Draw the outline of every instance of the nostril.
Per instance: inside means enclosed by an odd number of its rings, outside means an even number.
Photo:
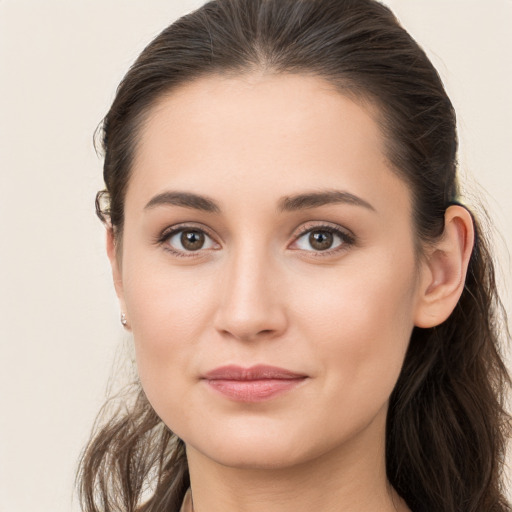
[[[260,340],[271,339],[280,335],[285,329],[285,321],[281,327],[276,324],[275,328],[271,328],[261,329],[256,325],[245,324],[243,325],[232,323],[229,325],[225,325],[224,328],[219,328],[218,330],[224,337],[236,339],[241,341],[252,342]]]

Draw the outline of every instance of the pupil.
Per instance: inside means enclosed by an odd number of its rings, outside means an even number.
[[[324,231],[320,231],[318,232],[314,232],[310,233],[309,240],[312,247],[318,250],[325,250],[331,247],[333,241],[333,237],[332,233]]]
[[[184,231],[181,236],[181,242],[184,248],[194,251],[200,249],[204,244],[205,238],[203,233],[196,231]]]

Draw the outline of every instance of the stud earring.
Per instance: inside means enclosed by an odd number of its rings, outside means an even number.
[[[127,321],[126,315],[125,313],[121,313],[121,324],[125,327],[126,327],[128,322]]]

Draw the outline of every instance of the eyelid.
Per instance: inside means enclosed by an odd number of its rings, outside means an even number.
[[[309,233],[316,231],[326,231],[332,233],[340,238],[342,242],[340,245],[332,249],[320,250],[316,250],[292,249],[294,250],[301,251],[315,257],[323,257],[332,256],[338,253],[345,251],[356,243],[356,237],[352,231],[337,224],[323,221],[318,221],[316,222],[310,222],[306,223],[299,228],[298,232],[294,235],[294,239],[291,245],[295,244],[300,238]]]
[[[310,221],[300,226],[293,236],[293,240],[287,247],[289,248],[305,235],[314,231],[325,231],[330,232],[337,236],[341,239],[342,243],[333,249],[319,250],[292,249],[292,250],[307,253],[314,257],[319,257],[330,256],[345,251],[356,243],[356,238],[352,231],[337,224],[324,221]],[[194,222],[183,222],[165,228],[156,238],[155,243],[163,245],[173,236],[182,231],[191,230],[195,230],[200,231],[210,238],[219,248],[198,249],[197,251],[182,251],[174,248],[168,243],[164,249],[179,257],[199,257],[204,256],[204,251],[218,250],[221,245],[208,227],[200,223]]]
[[[301,225],[296,232],[295,237],[299,237],[305,233],[312,231],[316,229],[320,230],[323,228],[327,230],[331,230],[342,234],[350,238],[355,239],[354,233],[349,229],[338,224],[327,221],[308,221]]]
[[[196,251],[182,251],[174,248],[170,244],[166,244],[171,237],[183,231],[199,231],[211,239],[216,245],[220,246],[216,236],[212,234],[211,230],[202,224],[195,222],[183,222],[181,223],[166,227],[155,239],[155,243],[159,245],[166,245],[163,249],[177,256],[187,258],[204,256],[205,251],[219,250],[216,248],[199,249]]]

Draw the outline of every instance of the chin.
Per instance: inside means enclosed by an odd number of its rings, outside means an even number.
[[[244,430],[239,429],[235,432],[226,429],[221,436],[217,437],[211,432],[197,443],[185,441],[188,450],[190,448],[218,464],[233,468],[258,470],[283,469],[300,465],[318,457],[328,451],[330,447],[317,442],[311,443],[311,435],[302,435],[289,433],[286,435],[282,432],[272,434],[267,431],[250,429]]]
[[[224,466],[238,469],[257,470],[282,469],[288,468],[299,464],[306,461],[298,454],[291,454],[287,449],[274,450],[268,445],[264,447],[246,446],[247,447],[229,445],[225,450],[209,450],[203,454],[215,462]]]

